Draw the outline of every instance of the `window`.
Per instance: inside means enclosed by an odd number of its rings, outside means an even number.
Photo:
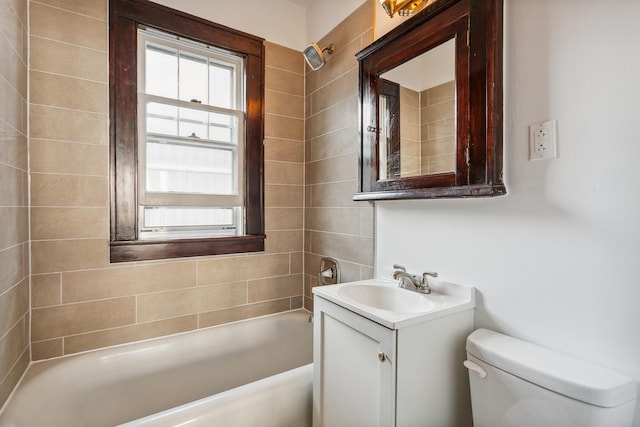
[[[257,251],[264,250],[264,214],[262,142],[263,136],[263,40],[259,39],[147,1],[117,0],[111,2],[110,21],[111,258],[111,262]]]
[[[139,240],[183,237],[230,236],[242,234],[243,202],[244,187],[242,178],[244,145],[243,59],[228,52],[182,40],[153,30],[139,28],[138,33],[138,116],[138,125]]]

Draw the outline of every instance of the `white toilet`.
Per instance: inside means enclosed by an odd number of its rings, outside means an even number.
[[[633,379],[610,370],[545,348],[485,329],[478,329],[468,336],[466,345],[467,359],[464,364],[469,370],[473,418],[474,427],[498,427],[503,426],[532,427],[573,426],[577,427],[600,426],[607,427],[632,425],[638,385]]]

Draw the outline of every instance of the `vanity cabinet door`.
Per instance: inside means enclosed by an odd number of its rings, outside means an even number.
[[[316,296],[314,303],[314,421],[314,427],[357,426],[368,427],[379,426],[389,427],[395,425],[395,390],[396,332]]]

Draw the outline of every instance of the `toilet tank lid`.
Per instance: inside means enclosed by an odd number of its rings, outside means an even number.
[[[637,383],[631,378],[595,364],[486,329],[478,329],[468,336],[466,346],[467,352],[477,358],[495,367],[532,383],[580,401],[602,407],[616,407],[635,399],[637,394]]]

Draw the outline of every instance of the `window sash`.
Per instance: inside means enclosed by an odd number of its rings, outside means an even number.
[[[139,238],[143,240],[164,239],[175,239],[191,237],[235,236],[243,234],[244,212],[244,173],[244,136],[244,113],[198,104],[189,103],[177,100],[162,99],[144,94],[139,94],[139,110],[138,117],[142,118],[139,124],[138,188],[139,192]],[[232,194],[212,194],[177,192],[156,192],[147,190],[147,142],[154,139],[171,143],[226,149],[231,150],[233,154],[231,160],[233,188]],[[146,132],[146,107],[148,103],[162,101],[167,105],[184,106],[202,111],[230,114],[234,117],[237,124],[234,142],[222,142],[199,138],[200,139],[186,138],[172,135],[150,134]],[[187,225],[167,227],[150,227],[145,222],[145,209],[153,207],[229,208],[233,210],[233,223],[215,226],[195,226]]]
[[[244,209],[239,206],[232,207],[172,206],[163,207],[157,206],[140,206],[140,224],[139,240],[158,240],[192,238],[213,237],[223,237],[243,235],[242,229]],[[186,210],[186,215],[182,215],[182,219],[190,219],[189,224],[171,225],[171,210]],[[222,213],[226,217],[226,221],[213,224],[207,224],[207,217],[216,216],[216,212],[203,212],[199,214],[196,210],[227,211]]]
[[[245,116],[243,112],[164,98],[139,93],[138,117],[143,118],[138,125],[138,156],[139,204],[144,205],[156,204],[167,205],[177,204],[194,205],[243,205],[245,184],[244,179],[245,139]],[[169,192],[153,192],[147,191],[147,167],[146,163],[147,155],[147,142],[150,138],[172,142],[224,148],[232,150],[234,154],[234,169],[233,174],[235,194],[224,195]],[[167,105],[180,106],[202,111],[231,115],[236,118],[237,127],[234,133],[236,143],[230,142],[210,140],[201,138],[187,138],[178,136],[146,133],[146,105],[150,102],[161,102]]]
[[[199,57],[206,59],[208,65],[213,64],[218,68],[222,69],[226,68],[232,71],[229,92],[229,106],[216,105],[221,108],[228,108],[240,111],[246,111],[245,99],[244,62],[242,57],[227,51],[149,28],[142,27],[137,30],[138,37],[137,62],[140,70],[146,70],[146,44],[151,43],[158,50],[168,49],[175,50],[179,62],[181,55]],[[138,85],[139,91],[144,93],[146,73],[138,73]],[[178,93],[174,99],[180,99],[184,101],[192,101],[192,97],[185,98]],[[202,99],[194,98],[205,105],[215,105]],[[179,92],[180,72],[179,68],[176,83]],[[209,87],[208,97],[211,98],[211,87]],[[208,78],[210,83],[211,76],[209,72]]]

